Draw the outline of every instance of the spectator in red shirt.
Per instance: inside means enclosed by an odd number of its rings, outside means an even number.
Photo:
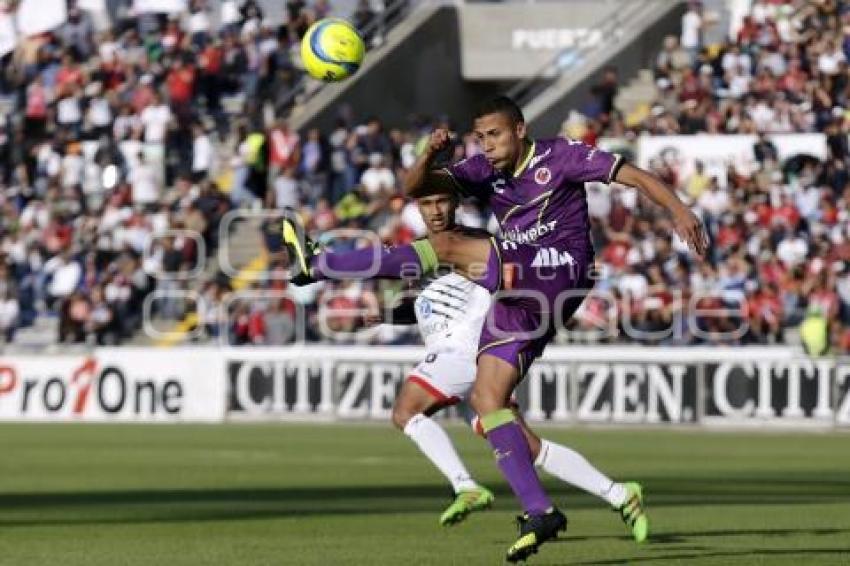
[[[747,46],[755,40],[759,32],[759,27],[755,22],[751,16],[748,15],[744,17],[742,25],[738,32],[737,39],[738,44],[743,47]]]
[[[767,195],[763,194],[755,195],[752,200],[756,203],[754,209],[757,219],[758,226],[764,228],[770,228],[773,224],[773,218],[774,210],[769,203]]]
[[[221,101],[222,82],[221,77],[223,61],[223,52],[220,40],[216,39],[207,44],[199,56],[198,61],[199,74],[198,83],[199,94],[203,96],[207,109],[221,126]]]
[[[83,86],[85,81],[83,74],[78,64],[76,64],[70,54],[64,54],[62,61],[62,65],[56,75],[56,89],[58,97],[68,94]]]
[[[178,57],[174,61],[168,74],[166,80],[166,87],[173,112],[181,119],[181,124],[190,119],[191,115],[191,104],[194,93],[195,81],[195,73],[193,68]]]
[[[247,324],[247,332],[248,338],[251,344],[265,344],[266,332],[265,320],[263,310],[262,310],[256,306],[251,309]]]
[[[743,242],[742,225],[733,215],[728,214],[723,217],[721,225],[718,231],[715,244],[720,250],[727,251],[734,247],[738,246]]]
[[[617,272],[622,271],[626,265],[628,253],[631,247],[628,238],[617,238],[608,243],[603,250],[602,255],[602,261],[610,266]]]
[[[286,120],[279,120],[274,128],[270,131],[268,136],[270,173],[272,179],[276,178],[282,170],[297,167],[301,157],[300,138],[299,134],[295,131],[291,130]]]
[[[793,98],[797,98],[804,88],[808,80],[808,74],[802,69],[799,58],[791,58],[788,67],[788,71],[779,80],[777,84],[778,88],[784,90]]]
[[[50,101],[47,89],[44,87],[43,82],[40,76],[36,76],[32,83],[27,87],[26,94],[25,123],[25,134],[28,139],[34,142],[43,139],[46,129],[46,125],[48,114],[48,105]]]
[[[773,282],[763,286],[750,297],[747,303],[751,336],[754,341],[761,344],[777,343],[781,337],[783,310],[777,287]]]
[[[771,219],[774,225],[781,224],[790,228],[792,232],[796,232],[800,222],[801,216],[791,198],[788,194],[783,193],[781,197],[781,204],[773,213]]]
[[[703,89],[702,85],[699,78],[691,68],[686,68],[683,75],[680,90],[679,98],[682,103],[692,100],[698,104],[708,95]]]
[[[139,114],[147,107],[154,103],[157,95],[156,91],[153,86],[153,77],[149,74],[144,74],[140,79],[138,84],[133,90],[130,99],[130,103],[135,113]]]
[[[839,305],[839,299],[837,294],[834,290],[834,285],[830,285],[830,277],[827,270],[823,270],[812,284],[811,280],[804,282],[803,289],[803,296],[808,297],[808,304],[809,308],[817,308],[827,320],[832,320],[838,315]]]

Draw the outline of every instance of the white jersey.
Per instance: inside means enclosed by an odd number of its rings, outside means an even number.
[[[478,348],[480,334],[491,304],[491,295],[486,289],[464,277],[452,272],[427,281],[415,301],[415,312],[420,332],[428,352],[454,351],[469,356],[474,361]]]

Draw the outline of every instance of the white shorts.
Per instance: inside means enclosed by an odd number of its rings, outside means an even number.
[[[413,369],[408,379],[423,388],[444,405],[452,405],[466,399],[470,392],[475,380],[477,370],[475,354],[452,351],[427,352],[425,359]]]

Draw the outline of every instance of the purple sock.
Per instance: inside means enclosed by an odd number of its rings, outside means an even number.
[[[496,456],[498,466],[525,510],[531,515],[542,515],[553,506],[551,501],[544,490],[534,468],[532,455],[526,438],[517,422],[513,421],[493,428],[487,432],[487,439],[492,447]]]
[[[316,280],[335,279],[359,279],[382,278],[399,279],[407,277],[418,279],[424,271],[419,254],[413,245],[404,245],[390,248],[372,246],[347,252],[324,252],[315,256],[311,262],[312,274]]]

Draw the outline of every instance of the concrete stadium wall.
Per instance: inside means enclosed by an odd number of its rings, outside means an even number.
[[[572,108],[581,111],[589,106],[593,101],[591,87],[600,81],[605,68],[612,66],[617,69],[621,85],[628,83],[642,69],[651,67],[651,62],[660,50],[666,35],[680,35],[681,18],[686,8],[685,4],[679,3],[664,16],[652,23],[645,32],[630,41],[624,41],[616,53],[599,64],[590,75],[574,85],[544,111],[529,120],[532,132],[539,136],[550,136],[558,134],[565,119]]]

